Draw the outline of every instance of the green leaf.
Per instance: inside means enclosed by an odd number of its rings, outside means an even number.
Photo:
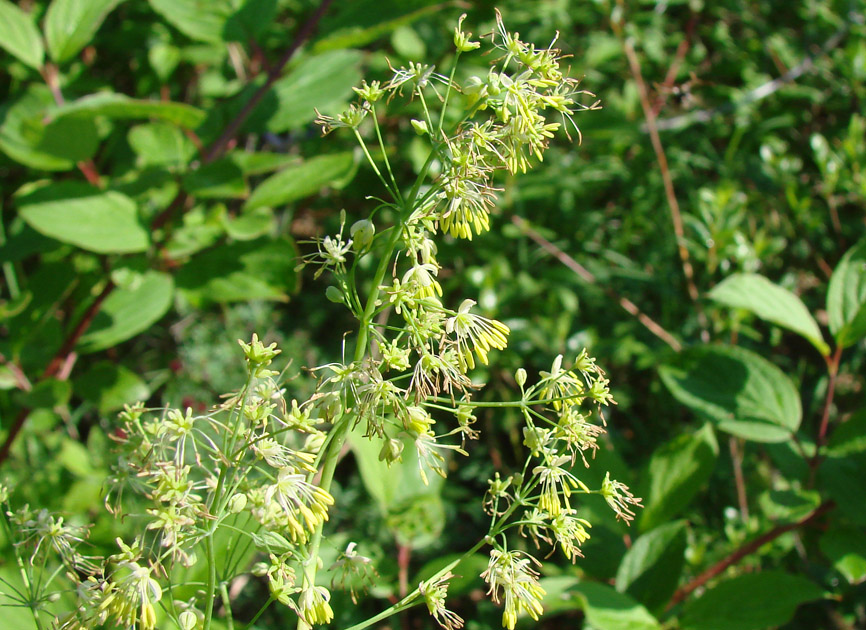
[[[739,347],[717,346],[692,347],[677,357],[675,364],[663,366],[660,370],[662,380],[677,400],[714,421],[723,431],[758,442],[780,442],[789,439],[798,428],[802,419],[802,407],[797,389],[788,377],[778,368],[757,354]]]
[[[46,13],[44,26],[47,45],[50,56],[56,63],[62,63],[70,59],[89,43],[108,14],[119,4],[121,0],[52,0]]]
[[[243,174],[247,176],[264,174],[278,170],[290,164],[300,164],[301,160],[295,155],[283,153],[261,152],[249,152],[236,150],[229,153],[226,157],[239,167]]]
[[[313,47],[313,52],[318,53],[331,50],[361,47],[380,38],[401,26],[407,25],[428,14],[441,10],[441,4],[436,0],[356,0],[351,3],[342,3],[339,10],[325,16],[320,31],[323,35]]]
[[[276,240],[262,239],[219,246],[197,255],[176,274],[178,287],[186,299],[194,306],[199,307],[211,303],[244,302],[258,299],[265,300],[288,301],[288,295],[294,291],[297,283],[297,274],[294,270],[296,262],[296,250],[293,242],[286,237]]]
[[[44,51],[39,31],[30,16],[25,13],[9,0],[0,0],[0,46],[25,64],[34,69],[38,70],[42,67],[44,59]]]
[[[275,222],[274,212],[269,208],[258,208],[254,210],[243,212],[237,216],[226,221],[225,224],[226,232],[231,238],[242,241],[255,239],[268,233],[273,229]]]
[[[182,219],[182,225],[173,229],[169,240],[166,244],[166,251],[172,259],[177,259],[187,257],[214,245],[225,235],[226,211],[225,207],[220,204],[211,208],[197,206],[185,213]]]
[[[444,481],[437,474],[427,474],[429,485],[424,484],[419,472],[416,448],[410,441],[404,445],[402,461],[390,465],[378,459],[382,445],[381,440],[365,438],[359,427],[349,434],[348,440],[356,461],[365,489],[377,503],[383,515],[388,513],[397,505],[408,498],[420,495],[439,495]]]
[[[73,169],[77,162],[92,157],[98,148],[99,142],[96,126],[92,120],[55,120],[46,124],[46,112],[54,103],[49,90],[44,86],[31,86],[16,99],[0,108],[0,149],[15,161],[35,169],[53,171],[61,171]]]
[[[63,381],[55,379],[49,379],[41,381],[37,384],[28,392],[18,392],[17,400],[20,405],[32,409],[36,409],[41,408],[52,409],[56,407],[65,405],[69,402],[72,392],[72,387],[69,381]]]
[[[597,630],[658,630],[660,626],[657,620],[646,608],[635,601],[628,595],[618,592],[613,588],[605,584],[585,582],[574,587],[573,592],[579,596],[583,603],[583,609],[588,623]]]
[[[120,409],[126,404],[146,400],[150,394],[149,389],[144,381],[136,374],[124,366],[107,361],[103,361],[96,364],[75,380],[75,390],[82,398],[95,404],[100,414],[106,415]]]
[[[246,197],[249,191],[242,171],[232,159],[225,158],[203,165],[195,171],[188,172],[183,179],[183,187],[189,194],[202,199],[224,199],[229,198],[233,199]]]
[[[138,157],[138,164],[143,167],[152,166],[164,167],[175,170],[184,170],[189,162],[196,155],[196,148],[192,143],[177,126],[162,122],[139,125],[134,127],[128,132],[128,142]]]
[[[758,274],[742,273],[732,275],[719,284],[709,293],[709,298],[733,308],[746,309],[765,320],[797,333],[811,342],[822,355],[827,356],[830,352],[830,348],[824,340],[818,325],[798,296]]]
[[[685,563],[686,537],[686,528],[683,520],[662,525],[640,536],[624,556],[616,576],[616,590],[626,593],[651,610],[661,610],[670,599],[677,587]]]
[[[862,239],[859,243],[850,249],[839,262],[831,277],[827,298],[827,307],[830,330],[840,347],[847,347],[855,343],[866,335],[866,239]]]
[[[768,490],[760,495],[758,501],[761,508],[769,519],[786,523],[796,522],[812,513],[820,505],[821,499],[819,492],[797,489],[788,489],[786,490]]]
[[[63,181],[20,194],[16,199],[20,216],[35,230],[46,236],[98,253],[126,253],[144,251],[149,247],[149,234],[139,222],[135,203],[123,194],[113,191],[104,191],[81,182]]]
[[[833,564],[834,568],[842,574],[849,583],[856,584],[866,581],[866,531],[862,528],[834,523],[822,536],[819,542],[821,550]]]
[[[206,118],[203,111],[187,104],[164,101],[134,99],[122,94],[110,92],[101,92],[80,98],[53,109],[50,114],[56,119],[69,117],[80,118],[93,118],[99,116],[120,120],[129,119],[154,119],[173,123],[186,128],[195,128]]]
[[[246,211],[261,207],[270,207],[275,208],[318,193],[321,188],[346,177],[352,172],[354,165],[352,153],[347,152],[336,154],[317,156],[298,165],[288,167],[266,179],[255,189],[245,205]]]
[[[224,38],[229,41],[235,41],[246,42],[254,38],[272,24],[277,11],[277,0],[241,0],[240,5],[237,9],[226,21],[223,31]],[[235,2],[236,6],[240,3]]]
[[[88,330],[80,339],[77,350],[81,353],[90,353],[112,347],[146,330],[163,316],[171,308],[174,289],[174,282],[169,274],[153,271],[149,271],[142,275],[140,281],[128,287],[114,290],[105,300]]]
[[[232,13],[232,3],[228,0],[149,0],[151,7],[174,27],[192,39],[212,43],[223,43],[223,32],[227,21]]]
[[[360,82],[361,76],[359,68],[362,57],[360,52],[352,50],[339,50],[305,58],[284,77],[274,83],[273,90],[278,102],[276,112],[269,118],[267,126],[270,131],[277,133],[301,128],[315,118],[315,110],[325,114],[336,114],[343,109],[346,102],[354,95],[352,88]]]
[[[766,571],[759,573],[745,574],[720,583],[700,597],[687,603],[680,618],[680,627],[684,630],[761,630],[782,625],[791,620],[799,604],[824,597],[822,589],[804,577],[776,571]]]
[[[669,520],[687,506],[708,480],[714,469],[718,452],[718,444],[712,428],[709,423],[693,434],[682,434],[663,445],[653,453],[643,477],[644,481],[640,493],[644,500],[644,509],[640,511],[639,524],[641,531],[648,531]]]
[[[826,451],[826,456],[818,471],[818,479],[823,490],[838,504],[841,511],[854,522],[860,525],[866,525],[866,486],[863,482],[866,477],[866,410],[861,410],[847,421],[836,428],[831,435]]]
[[[389,466],[378,458],[382,443],[380,439],[363,437],[360,427],[349,434],[348,439],[357,463],[365,489],[373,497],[385,519],[386,526],[393,531],[401,542],[415,548],[424,547],[436,541],[441,534],[445,521],[445,512],[441,497],[443,478],[428,470],[426,474],[429,483],[425,485],[420,474],[417,452],[412,441],[405,441],[402,460]]]
[[[86,446],[80,442],[72,439],[67,438],[63,440],[60,452],[57,456],[57,460],[70,472],[76,477],[83,478],[93,475],[96,471],[92,464],[90,454]]]

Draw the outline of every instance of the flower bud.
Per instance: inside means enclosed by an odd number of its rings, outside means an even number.
[[[389,465],[401,461],[402,453],[404,446],[403,442],[392,438],[385,441],[378,457],[379,461],[384,461]]]
[[[411,119],[411,124],[417,134],[421,136],[429,134],[429,130],[426,122],[421,120]]]
[[[327,287],[325,294],[327,299],[333,303],[342,304],[344,303],[344,297],[342,292],[335,286],[332,285]]]
[[[229,512],[233,514],[237,514],[241,512],[245,509],[247,502],[247,498],[245,494],[241,493],[235,493],[231,498],[228,504]]]
[[[375,227],[371,220],[366,219],[355,222],[350,229],[350,233],[357,252],[362,252],[367,250],[371,245],[375,235]]]
[[[515,379],[519,387],[522,389],[526,382],[527,378],[527,373],[525,369],[521,367],[516,371],[515,375]]]
[[[178,622],[180,626],[181,630],[194,630],[197,626],[198,621],[197,617],[194,612],[188,610],[181,613],[178,617]]]

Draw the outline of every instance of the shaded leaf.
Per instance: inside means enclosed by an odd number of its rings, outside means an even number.
[[[269,208],[258,208],[251,211],[246,211],[233,218],[226,220],[225,224],[226,232],[231,238],[238,240],[251,240],[264,235],[271,231],[275,223],[275,219],[273,211]]]
[[[276,240],[262,239],[219,246],[197,255],[176,274],[178,287],[189,302],[197,307],[210,303],[243,302],[257,299],[266,300],[286,301],[297,285],[297,274],[294,270],[296,262],[296,250],[293,242],[286,237]]]
[[[39,31],[30,16],[8,0],[0,0],[0,46],[8,52],[33,69],[40,69],[44,60],[44,49]]]
[[[77,161],[87,159],[95,154],[99,143],[96,127],[92,120],[55,120],[46,124],[45,117],[46,110],[53,106],[53,100],[47,86],[30,86],[23,94],[0,108],[0,149],[15,161],[38,170],[61,171],[73,169]]]
[[[838,504],[841,511],[858,525],[866,525],[866,486],[863,482],[866,477],[866,411],[862,410],[835,429],[830,438],[826,451],[827,456],[822,462],[818,471],[818,479],[823,490]]]
[[[151,7],[174,27],[192,39],[212,43],[221,43],[223,39],[223,32],[227,21],[232,13],[232,3],[228,0],[149,0]]]
[[[67,404],[71,398],[72,388],[70,381],[63,381],[55,379],[46,379],[36,384],[33,389],[27,392],[17,392],[16,399],[21,406],[31,409],[45,408],[50,409]]]
[[[668,602],[676,589],[685,563],[685,552],[687,543],[685,522],[680,521],[664,524],[640,536],[626,553],[621,563],[616,576],[616,590],[626,593],[651,610],[659,610]]]
[[[830,330],[840,347],[847,347],[857,342],[866,334],[866,239],[863,239],[846,253],[835,268],[830,281],[827,298],[827,307]]]
[[[739,347],[715,346],[692,347],[677,357],[675,364],[659,368],[662,380],[677,400],[714,421],[721,430],[757,442],[780,442],[788,439],[799,427],[802,417],[802,407],[797,389],[788,377],[778,368],[757,354]]]
[[[169,274],[153,271],[149,271],[142,275],[140,281],[126,288],[116,289],[106,298],[88,330],[80,339],[77,349],[80,353],[90,353],[114,346],[146,330],[163,316],[171,308],[175,282]]]
[[[104,191],[81,182],[65,181],[54,183],[20,195],[16,199],[21,217],[35,230],[46,236],[98,253],[126,253],[144,251],[149,247],[149,233],[139,222],[135,203],[131,199],[116,191]]]
[[[682,434],[663,445],[653,453],[643,477],[644,481],[639,492],[645,507],[641,510],[638,523],[642,531],[648,531],[669,520],[687,506],[708,480],[713,471],[718,453],[718,445],[712,427],[708,424],[694,434]]]
[[[339,50],[305,58],[286,75],[274,83],[273,90],[278,102],[277,109],[267,122],[267,126],[270,131],[277,133],[300,128],[314,119],[316,110],[326,114],[337,114],[354,94],[351,88],[360,82],[361,76],[359,67],[362,57],[360,52],[352,50]]]
[[[49,54],[55,62],[62,63],[70,59],[89,43],[108,14],[119,4],[121,0],[52,0],[46,13],[44,27]]]
[[[226,157],[208,164],[204,164],[199,168],[186,174],[183,178],[183,187],[189,194],[202,199],[215,199],[242,198],[248,195],[248,188],[242,171],[234,161]]]
[[[851,526],[841,525],[836,523],[822,535],[819,543],[822,552],[830,559],[835,569],[841,573],[850,584],[857,584],[866,580],[866,529]]]
[[[796,522],[812,513],[821,504],[821,498],[819,492],[796,489],[789,489],[787,490],[769,490],[761,494],[759,498],[759,505],[769,519],[785,523]]]
[[[583,602],[583,609],[588,623],[598,630],[657,630],[660,626],[656,618],[643,606],[638,603],[628,595],[618,592],[612,587],[600,583],[584,582],[575,586],[573,590]]]
[[[410,441],[405,442],[402,460],[389,466],[377,457],[382,445],[381,440],[364,438],[359,427],[348,436],[365,489],[374,498],[385,520],[386,526],[393,531],[401,543],[416,548],[426,546],[436,541],[445,525],[445,512],[441,497],[443,478],[427,470],[428,485],[424,483],[419,471],[419,462],[414,444]]]
[[[265,180],[257,186],[245,205],[246,211],[261,207],[270,207],[275,208],[317,193],[322,188],[349,175],[353,170],[354,162],[351,152],[341,153],[314,157],[298,165],[285,168]]]
[[[313,51],[317,53],[331,50],[361,47],[386,35],[398,27],[410,24],[421,17],[442,9],[437,0],[357,0],[351,3],[345,3],[340,6],[340,10],[326,16],[322,23],[320,30],[322,37],[313,47]]]
[[[680,626],[685,630],[760,630],[779,626],[792,619],[798,605],[823,597],[823,590],[806,578],[776,571],[765,571],[760,573],[745,574],[723,582],[710,589],[702,597],[687,602],[680,619]]]
[[[822,355],[827,356],[831,350],[824,340],[818,325],[798,296],[758,274],[742,273],[730,276],[710,291],[709,298],[733,308],[746,309],[765,320],[797,333],[811,342]]]
[[[78,395],[96,405],[99,413],[105,415],[120,409],[126,404],[130,404],[140,400],[146,400],[150,394],[149,389],[144,381],[136,374],[124,366],[107,361],[103,361],[96,364],[75,380],[75,390]]]
[[[50,114],[56,119],[69,117],[88,118],[103,116],[112,119],[155,119],[173,123],[188,128],[196,128],[204,119],[205,115],[203,111],[188,104],[165,101],[134,99],[122,94],[110,92],[101,92],[80,98],[53,109]]]

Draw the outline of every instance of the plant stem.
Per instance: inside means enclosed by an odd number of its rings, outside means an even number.
[[[254,616],[251,620],[246,626],[247,629],[252,627],[258,619],[266,610],[274,600],[274,597],[269,597],[265,603]]]
[[[220,593],[223,606],[226,612],[226,616],[227,630],[234,630],[233,616],[231,610],[231,600],[225,582],[220,583]]]
[[[753,553],[766,544],[774,540],[786,532],[805,526],[836,507],[832,500],[822,504],[810,514],[797,522],[777,526],[763,535],[739,548],[728,556],[705,571],[677,590],[668,605],[668,609],[686,599],[692,592],[723,572],[727,568],[737,563],[745,557]]]
[[[208,571],[206,587],[206,598],[204,608],[204,615],[203,630],[209,630],[211,625],[214,604],[216,585],[216,563],[215,550],[213,538],[213,530],[205,537],[205,547],[207,567]]]

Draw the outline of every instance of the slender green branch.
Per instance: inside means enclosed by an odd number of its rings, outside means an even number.
[[[399,199],[397,189],[392,190],[391,187],[384,178],[380,170],[370,154],[365,142],[357,129],[353,129],[355,136],[359,143],[368,162],[371,166],[386,190],[396,199]]]

